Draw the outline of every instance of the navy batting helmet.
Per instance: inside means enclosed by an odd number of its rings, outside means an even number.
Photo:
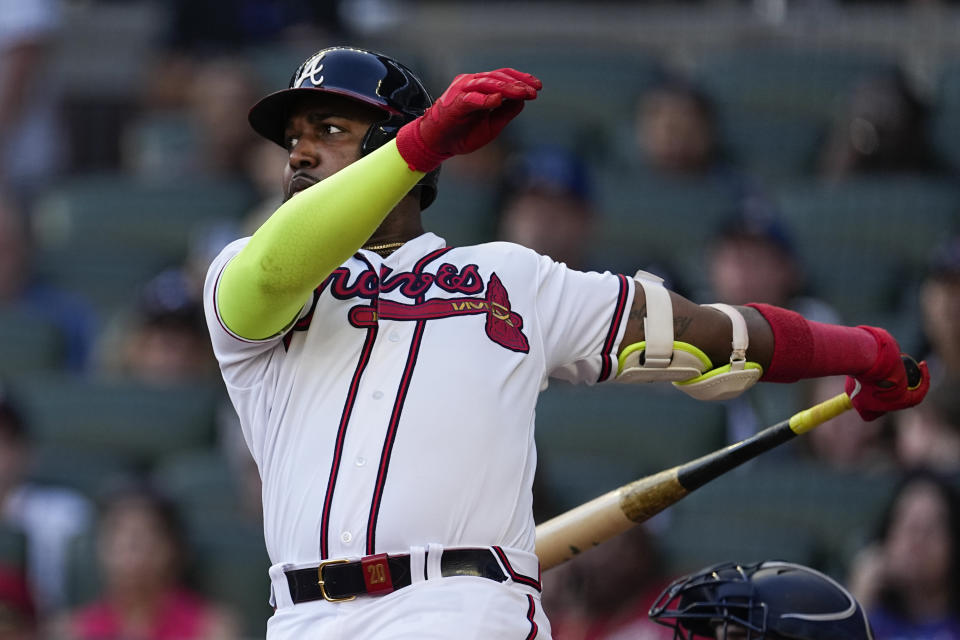
[[[432,104],[432,99],[420,80],[411,70],[391,57],[370,50],[348,47],[330,47],[317,52],[301,64],[291,78],[288,88],[268,95],[254,105],[248,115],[249,122],[257,133],[281,146],[285,146],[284,131],[293,104],[301,95],[319,92],[338,94],[373,106],[385,112],[385,118],[371,125],[361,144],[361,154],[366,155],[395,137],[400,127],[418,117]],[[421,209],[429,206],[436,197],[439,168],[426,175],[421,181]]]
[[[787,562],[768,561],[747,565],[725,563],[713,566],[675,581],[662,592],[648,614],[652,620],[675,629],[674,638],[727,638],[727,628],[739,627],[738,639],[751,640],[872,640],[873,636],[864,611],[849,591],[829,577],[806,566]],[[722,635],[715,635],[718,628],[724,629]]]

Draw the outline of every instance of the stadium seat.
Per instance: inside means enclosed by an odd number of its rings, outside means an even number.
[[[267,554],[260,524],[227,515],[217,517],[209,517],[202,525],[195,521],[188,526],[194,561],[191,573],[194,582],[202,593],[223,604],[239,615],[245,637],[256,638],[265,636],[267,618],[273,613],[269,604],[270,584],[268,572],[271,563]]]
[[[552,497],[562,503],[560,507],[569,508],[642,476],[654,473],[711,452],[725,444],[722,405],[698,402],[669,386],[646,387],[614,384],[586,388],[553,382],[541,395],[537,407],[537,448],[545,485]]]
[[[539,143],[572,144],[588,136],[593,149],[609,144],[610,128],[625,120],[631,120],[634,104],[639,93],[661,77],[661,62],[653,54],[642,51],[607,50],[551,45],[537,47],[491,47],[473,52],[464,52],[454,58],[451,64],[456,73],[467,73],[509,67],[533,74],[542,80],[545,88],[537,99],[526,106],[524,116],[509,126],[507,131],[524,145]]]
[[[146,179],[180,179],[187,178],[197,170],[195,166],[199,143],[197,134],[189,119],[189,114],[186,110],[170,112],[148,112],[141,114],[124,129],[124,165],[130,168],[131,173]]]
[[[807,174],[812,168],[827,124],[819,117],[788,116],[780,114],[747,113],[731,109],[729,113],[723,114],[720,125],[720,138],[724,149],[731,161],[749,171],[751,175],[773,184],[787,181],[798,175]]]
[[[812,280],[814,292],[836,307],[847,321],[856,322],[869,315],[894,310],[900,296],[922,273],[932,251],[947,235],[956,230],[960,207],[960,189],[950,182],[921,177],[857,178],[834,186],[813,182],[795,184],[778,190],[777,199],[797,241],[798,252]]]
[[[726,51],[713,52],[696,62],[694,72],[695,78],[724,110],[730,108],[756,113],[779,114],[787,116],[830,118],[840,106],[843,100],[858,80],[871,74],[888,72],[898,68],[897,60],[885,54],[870,54],[841,49],[792,49],[781,47],[740,47]]]
[[[219,449],[208,447],[173,452],[156,462],[153,469],[153,477],[160,489],[184,508],[190,510],[198,509],[203,510],[212,509],[224,512],[235,512],[238,508],[238,487],[234,472],[226,459]]]
[[[874,55],[846,50],[803,50],[778,47],[748,47],[712,52],[695,63],[693,78],[717,104],[723,141],[737,160],[762,177],[773,180],[785,180],[792,172],[808,170],[823,130],[842,106],[844,100],[857,81],[868,75],[897,69],[896,60],[883,54]]]
[[[954,60],[951,64],[947,64],[941,71],[938,80],[933,121],[933,133],[932,138],[938,150],[948,162],[950,162],[955,170],[960,171],[960,147],[956,142],[960,137],[960,60]]]
[[[10,377],[25,372],[47,370],[57,368],[62,364],[65,350],[64,339],[58,327],[34,313],[17,308],[0,308],[0,377]]]
[[[47,443],[34,446],[30,453],[30,462],[26,476],[32,481],[40,484],[70,488],[94,499],[98,498],[103,492],[130,477],[135,471],[135,463],[124,455],[112,451],[62,445],[58,443]]]
[[[198,179],[184,179],[171,183],[134,179],[122,174],[104,173],[74,177],[61,183],[38,203],[36,222],[41,250],[84,249],[93,254],[118,247],[166,256],[172,260],[179,260],[185,254],[193,233],[199,224],[218,218],[240,219],[255,202],[248,186],[240,182]]]
[[[488,185],[473,183],[453,175],[441,175],[436,201],[424,213],[425,220],[429,223],[429,229],[446,240],[449,246],[460,246],[485,242],[494,239],[496,219],[496,191]]]
[[[746,523],[739,517],[726,514],[711,514],[707,517],[679,512],[673,507],[669,524],[663,531],[657,533],[657,539],[670,575],[680,575],[723,561],[735,561],[746,563],[775,559],[816,566],[821,563],[822,553],[818,546],[818,540],[809,532],[799,528],[780,525],[757,520]]]
[[[215,407],[221,397],[219,386],[190,383],[166,387],[152,387],[130,381],[109,381],[74,377],[52,373],[20,377],[12,381],[11,386],[15,395],[21,402],[35,438],[43,446],[60,446],[105,452],[127,457],[135,463],[149,464],[169,452],[212,444]]]
[[[812,463],[777,461],[773,463],[762,457],[752,464],[732,471],[710,482],[681,500],[671,510],[673,525],[665,534],[667,544],[674,545],[676,557],[684,561],[684,546],[692,556],[698,553],[696,545],[711,545],[714,536],[746,545],[748,541],[768,545],[763,553],[775,553],[778,540],[773,536],[765,542],[751,540],[756,531],[777,531],[785,550],[791,549],[793,532],[802,545],[797,551],[816,554],[811,559],[822,566],[837,568],[849,561],[851,550],[867,536],[880,514],[894,482],[893,476],[834,471]],[[699,525],[701,543],[696,541],[696,529]],[[791,558],[803,563],[801,557]]]
[[[24,569],[27,561],[27,542],[25,533],[17,527],[10,525],[0,524],[0,566],[6,569]]]
[[[77,295],[91,304],[102,318],[108,318],[118,311],[132,306],[136,301],[137,289],[171,264],[173,259],[167,252],[132,247],[116,246],[97,248],[70,246],[54,250],[40,249],[37,259],[37,270],[44,280],[54,286]]]
[[[88,532],[77,536],[71,541],[68,552],[66,576],[65,599],[66,605],[72,609],[94,601],[101,594],[102,584],[98,562],[98,553],[95,532]]]
[[[705,283],[704,255],[702,250],[718,225],[739,207],[736,193],[716,181],[660,177],[641,172],[631,174],[616,170],[603,170],[596,173],[598,204],[600,210],[599,231],[593,239],[591,249],[596,255],[606,255],[619,264],[632,264],[637,267],[652,263],[671,265],[678,271],[677,276],[691,288],[702,288]]]

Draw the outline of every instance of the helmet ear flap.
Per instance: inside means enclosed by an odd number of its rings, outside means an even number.
[[[365,156],[395,138],[399,129],[409,120],[402,115],[389,115],[385,118],[372,124],[368,129],[360,144],[361,155]]]
[[[371,125],[362,139],[360,147],[361,155],[365,156],[395,138],[399,129],[409,121],[404,115],[389,115],[388,117]],[[425,175],[416,185],[421,188],[420,195],[421,210],[425,209],[431,205],[436,197],[438,189],[438,183],[440,167]]]

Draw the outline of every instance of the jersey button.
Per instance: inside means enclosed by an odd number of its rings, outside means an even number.
[[[381,399],[384,395],[382,391],[378,390],[373,392],[372,397],[373,399],[377,400]]]
[[[348,531],[346,531],[341,534],[341,541],[345,544],[349,544],[352,540],[352,534]]]
[[[394,342],[398,342],[402,339],[399,333],[395,332],[391,332],[388,337],[388,340]]]
[[[364,457],[356,457],[355,462],[356,466],[361,467],[365,465],[366,461]]]

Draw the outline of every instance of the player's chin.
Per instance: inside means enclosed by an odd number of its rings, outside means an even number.
[[[304,191],[308,187],[304,186],[300,186],[296,188],[292,188],[285,190],[285,194],[282,202],[287,202]]]
[[[283,202],[285,202],[291,199],[299,193],[316,184],[323,179],[311,176],[300,175],[296,175],[285,185]]]

